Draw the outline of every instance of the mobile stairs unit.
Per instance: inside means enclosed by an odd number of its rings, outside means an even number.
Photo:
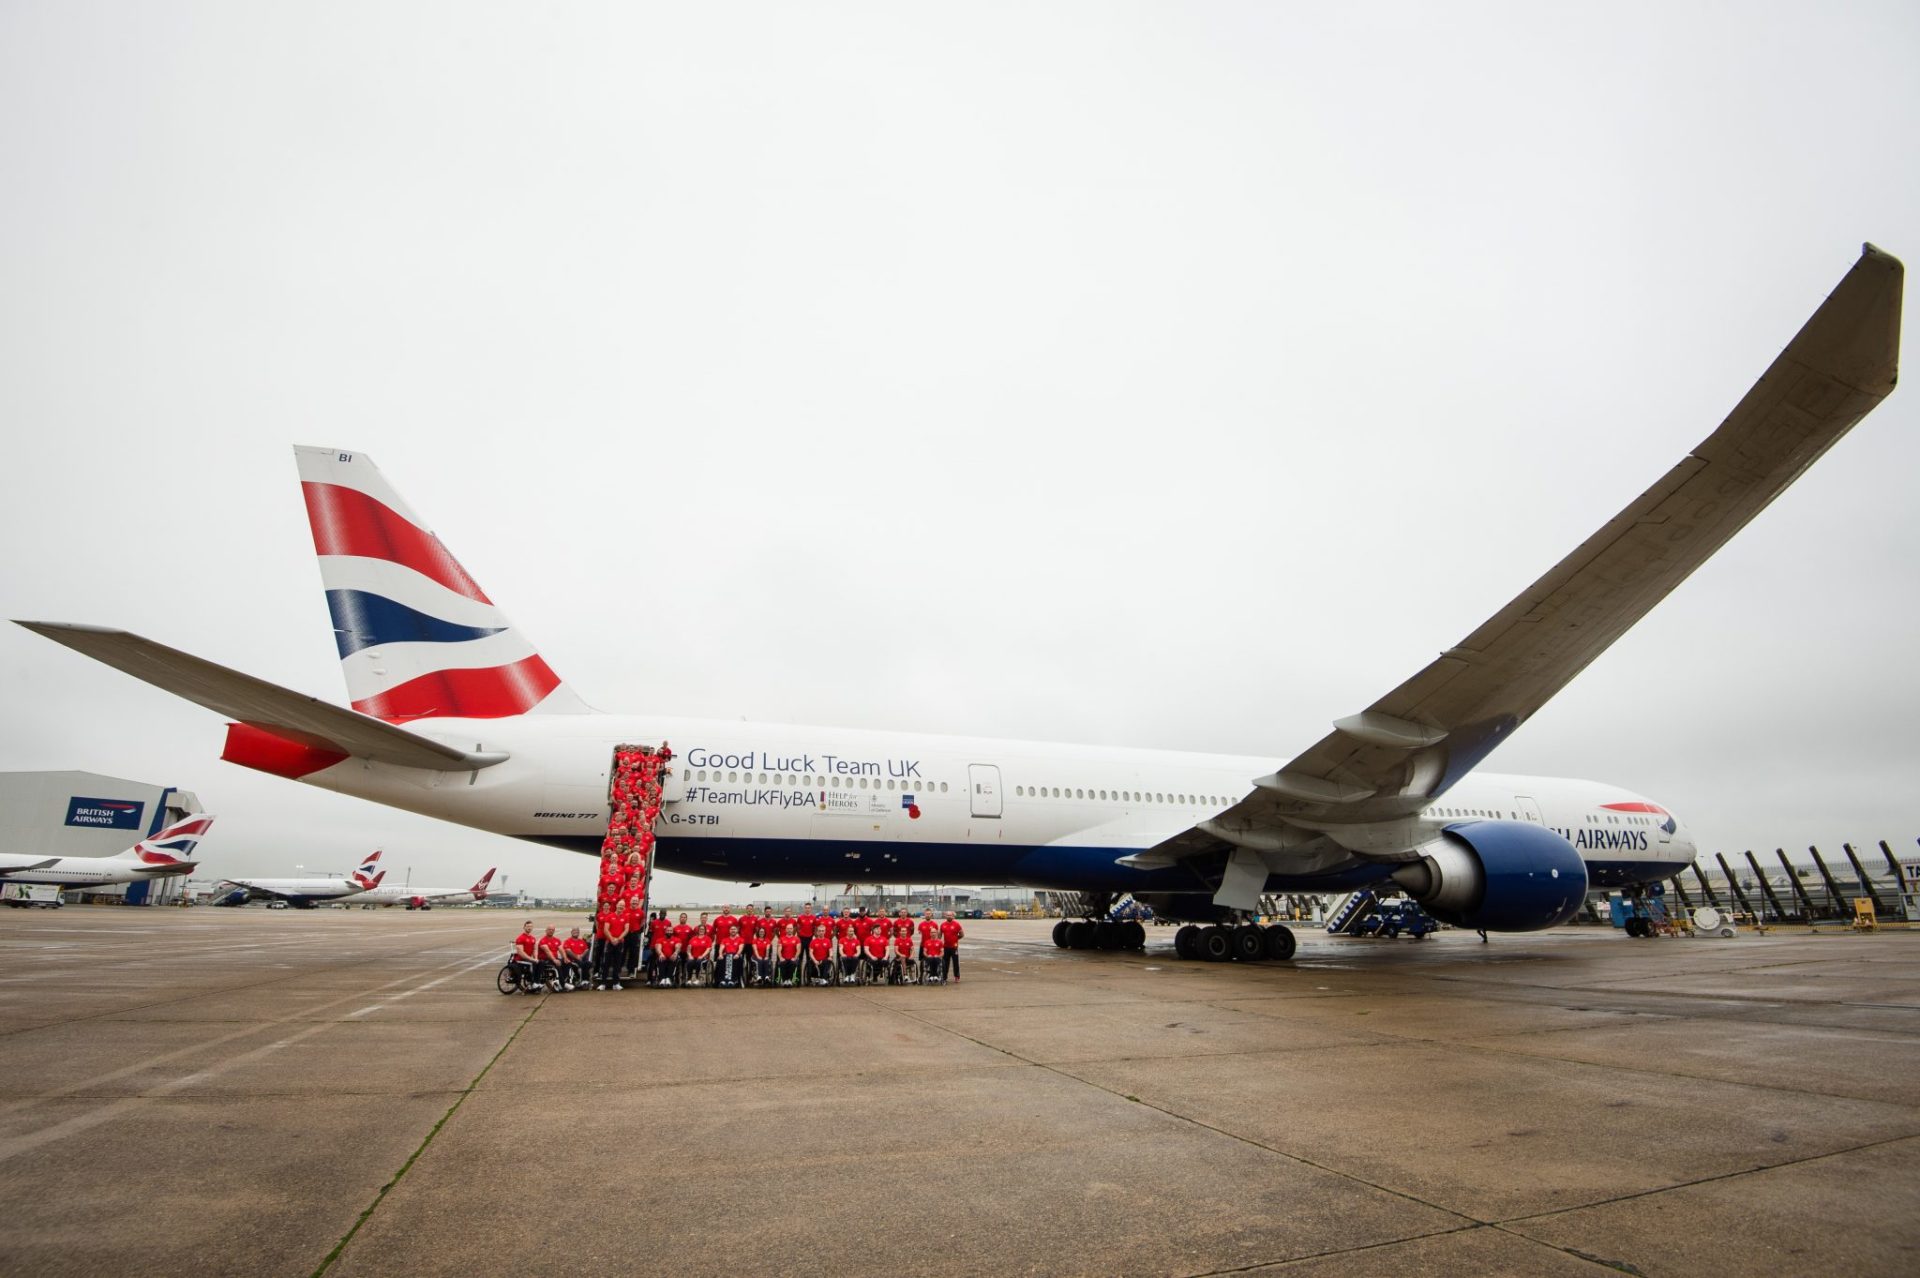
[[[1415,902],[1402,898],[1387,899],[1374,889],[1362,889],[1351,894],[1332,914],[1326,926],[1328,934],[1396,939],[1404,933],[1419,941],[1439,929],[1439,923]]]

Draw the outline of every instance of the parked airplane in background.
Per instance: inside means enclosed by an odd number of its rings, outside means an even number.
[[[489,884],[497,871],[492,867],[470,888],[418,887],[407,885],[392,885],[369,888],[355,897],[355,904],[386,906],[403,903],[408,909],[426,909],[436,902],[478,903],[485,900]]]
[[[191,858],[200,839],[209,831],[215,817],[201,812],[188,817],[131,846],[127,851],[112,857],[37,857],[30,854],[0,854],[0,883],[74,888],[130,883],[143,880],[184,875],[197,868]]]
[[[354,897],[378,888],[386,871],[375,872],[381,853],[377,850],[346,878],[314,877],[269,879],[237,878],[222,880],[245,892],[239,900],[230,895],[225,903],[241,904],[245,900],[283,901],[296,908],[315,908],[318,904]]]
[[[1572,919],[1591,885],[1636,889],[1673,876],[1694,857],[1694,841],[1662,804],[1604,783],[1475,772],[1516,729],[1762,509],[1894,388],[1904,268],[1870,246],[1724,423],[1655,484],[1466,639],[1290,761],[594,713],[549,666],[361,452],[301,447],[296,454],[327,601],[353,708],[345,710],[116,629],[23,621],[21,625],[231,718],[224,759],[287,778],[551,846],[595,852],[607,819],[610,757],[616,744],[670,742],[676,747],[655,860],[672,871],[739,880],[1011,883],[1105,896],[1129,891],[1166,917],[1221,924],[1199,936],[1209,957],[1287,957],[1292,933],[1250,925],[1260,894],[1397,884],[1443,921],[1484,930],[1532,931]]]

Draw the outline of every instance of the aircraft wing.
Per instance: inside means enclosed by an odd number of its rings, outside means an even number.
[[[6,867],[0,867],[0,878],[16,874],[38,871],[52,867],[61,858],[56,857],[29,864]]]
[[[1272,774],[1254,781],[1254,791],[1230,809],[1128,860],[1131,864],[1160,865],[1233,847],[1280,851],[1299,845],[1311,830],[1411,816],[1458,781],[1766,506],[1895,387],[1904,269],[1897,259],[1867,244],[1861,257],[1724,422],[1655,484],[1465,639]]]
[[[70,623],[16,621],[23,627],[236,721],[309,747],[401,766],[440,771],[470,771],[492,766],[510,757],[506,753],[466,751],[417,734],[374,717],[275,685],[122,630]]]

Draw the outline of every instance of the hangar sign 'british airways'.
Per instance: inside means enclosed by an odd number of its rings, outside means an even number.
[[[70,798],[64,825],[108,829],[138,830],[144,806],[143,802],[75,796]]]

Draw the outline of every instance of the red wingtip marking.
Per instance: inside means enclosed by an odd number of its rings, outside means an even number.
[[[298,779],[332,766],[350,757],[346,753],[322,749],[288,740],[264,729],[241,723],[229,723],[226,743],[221,756],[223,760],[289,779]]]

